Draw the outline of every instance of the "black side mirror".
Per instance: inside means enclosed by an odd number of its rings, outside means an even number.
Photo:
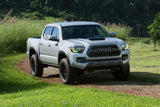
[[[49,40],[55,41],[59,41],[59,38],[55,35],[51,36],[50,36]]]
[[[115,32],[111,32],[110,35],[112,37],[116,37],[116,33]]]

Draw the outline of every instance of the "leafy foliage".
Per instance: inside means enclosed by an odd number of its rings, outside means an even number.
[[[157,14],[156,15],[152,24],[150,25],[148,25],[149,32],[148,30],[148,32],[151,36],[154,43],[154,51],[157,43],[158,40],[159,42],[160,38],[160,12]]]
[[[137,24],[140,24],[144,26],[148,25],[152,20],[153,19],[155,14],[159,11],[160,1],[158,0],[13,0],[0,0],[0,10],[11,9],[13,8],[16,13],[19,12],[25,12],[26,14],[26,10],[30,9],[31,10],[30,14],[36,11],[44,15],[47,15],[57,17],[62,17],[66,20],[84,20],[102,22],[121,23],[125,23],[132,27],[134,31],[137,31]],[[144,35],[147,29],[145,26],[141,31],[144,33],[139,35]]]
[[[44,16],[40,13],[36,11],[32,12],[23,12],[21,13],[23,17],[33,19],[33,20],[42,19],[42,16]]]

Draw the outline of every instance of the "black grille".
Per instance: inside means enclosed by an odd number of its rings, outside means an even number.
[[[91,57],[101,57],[112,56],[116,56],[120,55],[121,52],[117,46],[118,45],[111,45],[107,46],[94,46],[90,47],[90,48],[87,53],[88,56]]]

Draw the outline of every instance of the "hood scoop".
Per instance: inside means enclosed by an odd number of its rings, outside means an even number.
[[[89,40],[93,41],[100,40],[105,40],[105,38],[90,38]]]

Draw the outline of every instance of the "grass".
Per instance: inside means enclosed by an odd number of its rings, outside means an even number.
[[[126,40],[128,36],[129,36],[132,29],[132,28],[123,24],[120,24],[120,23],[116,25],[115,23],[111,24],[109,23],[108,22],[106,26],[104,26],[107,31],[110,32],[116,32],[117,36],[115,36],[121,39]]]
[[[23,19],[19,19],[15,17],[8,17],[10,18],[6,18],[3,23],[0,24],[0,45],[1,53],[8,53],[21,52],[25,52],[26,50],[26,42],[29,37],[40,37],[43,29],[46,24],[51,23],[58,21],[58,19],[49,17],[45,17],[45,20],[33,20]]]
[[[160,84],[160,59],[159,61],[160,57],[160,47],[157,47],[157,51],[154,51],[153,49],[153,45],[151,44],[145,44],[144,41],[146,41],[146,37],[145,39],[140,39],[133,42],[130,41],[132,40],[128,40],[130,45],[129,44],[130,54],[130,58],[131,72],[132,70],[131,74],[131,78],[135,80],[137,79],[138,80],[155,83],[158,84]]]
[[[25,54],[13,54],[15,55],[4,56],[6,57],[1,57],[0,62],[0,93],[0,106],[6,107],[11,106],[16,106],[14,107],[20,106],[29,107],[42,106],[40,107],[47,106],[45,107],[52,106],[56,106],[60,107],[69,106],[79,106],[88,107],[90,106],[95,107],[99,106],[104,107],[109,106],[113,107],[132,106],[137,107],[141,106],[145,107],[152,106],[160,106],[160,102],[159,101],[160,99],[154,98],[138,97],[124,94],[114,93],[116,92],[98,90],[93,88],[87,88],[71,87],[66,85],[62,85],[50,84],[46,82],[43,82],[37,81],[37,78],[28,75],[21,72],[16,68],[15,64],[20,60],[26,56]]]
[[[160,106],[160,99],[154,98],[139,97],[107,91],[98,90],[93,88],[84,88],[72,87],[64,85],[48,84],[50,83],[37,81],[37,78],[28,75],[21,72],[16,68],[15,64],[27,55],[23,54],[18,54],[18,52],[22,52],[26,51],[26,41],[28,37],[35,37],[40,36],[43,28],[47,23],[51,23],[59,21],[56,19],[51,17],[47,17],[43,20],[36,20],[18,19],[14,17],[7,19],[2,23],[0,25],[0,50],[1,48],[0,59],[0,106],[6,107],[7,106],[23,106],[27,107],[38,106],[84,106],[82,107],[89,106],[103,106],[101,107],[108,106],[138,106],[136,107],[143,106]],[[130,79],[132,80],[152,82],[157,84],[160,83],[160,73],[158,72],[160,69],[158,64],[160,63],[158,59],[159,55],[160,48],[157,48],[158,51],[153,51],[152,45],[147,45],[141,42],[132,42],[128,41],[130,48],[131,58],[130,62],[131,66],[131,74]],[[124,28],[119,26],[119,30],[115,31],[115,25],[112,30],[110,27],[110,30],[116,32],[118,34],[126,32],[128,36],[129,31]],[[148,43],[148,39],[144,42]]]

